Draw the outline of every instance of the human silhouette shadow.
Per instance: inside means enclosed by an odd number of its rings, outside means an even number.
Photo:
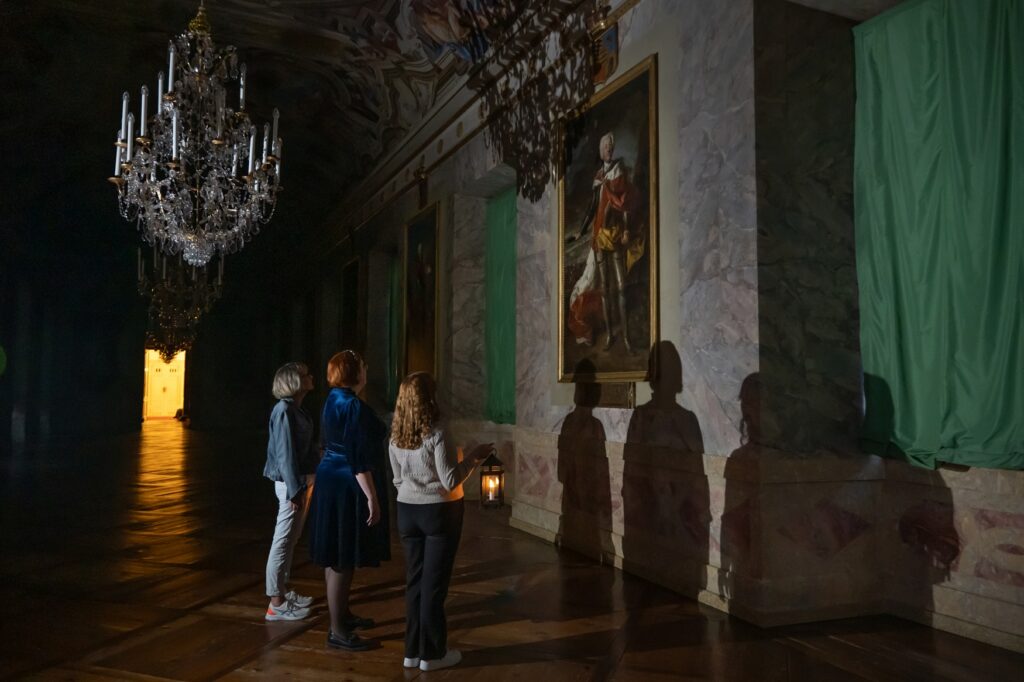
[[[635,409],[630,420],[623,457],[622,503],[623,509],[622,551],[624,568],[667,584],[694,599],[704,586],[710,534],[710,493],[703,462],[704,446],[702,432],[695,414],[679,405],[676,398],[683,390],[682,362],[676,348],[670,341],[660,341],[651,348],[648,362],[652,399]]]
[[[915,482],[888,479],[882,488],[878,517],[864,518],[845,509],[843,505],[827,496],[809,501],[803,513],[792,517],[778,528],[765,528],[755,537],[755,518],[761,514],[758,508],[760,460],[766,450],[762,428],[763,388],[759,372],[745,378],[739,393],[742,445],[731,453],[725,467],[725,495],[721,523],[720,594],[736,606],[735,612],[757,601],[756,586],[764,577],[763,554],[774,550],[808,554],[808,560],[839,561],[841,552],[872,525],[879,527],[878,542],[886,548],[887,564],[878,566],[879,582],[885,593],[878,598],[897,605],[897,612],[919,620],[930,621],[934,608],[934,586],[947,582],[961,554],[961,544],[954,520],[953,498],[936,471],[931,476],[931,487],[924,489]],[[867,407],[862,432],[862,446],[869,452],[898,458],[902,455],[891,439],[897,421],[891,392],[883,379],[869,375],[864,378]],[[769,546],[762,545],[766,537],[772,537]]]
[[[606,556],[614,552],[611,536],[612,520],[611,484],[604,426],[592,413],[600,401],[601,385],[587,379],[593,377],[596,369],[592,361],[583,358],[575,367],[576,382],[573,411],[565,417],[558,439],[557,477],[562,486],[561,512],[556,543],[561,547],[567,547],[603,563]]]
[[[891,499],[883,508],[883,530],[890,535],[882,539],[894,547],[894,561],[884,577],[890,601],[897,603],[900,612],[917,620],[933,621],[935,586],[948,582],[961,560],[969,564],[966,569],[978,575],[998,571],[989,558],[963,554],[964,547],[956,527],[952,494],[937,471],[928,472],[928,487],[900,482],[901,474],[912,472],[909,467],[888,467],[885,495]],[[864,374],[865,412],[861,432],[861,446],[868,452],[906,461],[908,456],[894,443],[899,420],[891,389],[884,378],[870,374]],[[957,465],[941,464],[942,468],[955,469]],[[906,494],[905,489],[914,491],[912,497]]]
[[[749,603],[753,583],[761,574],[760,554],[756,551],[753,524],[758,496],[757,470],[760,446],[762,442],[761,419],[761,380],[758,372],[747,376],[742,383],[739,395],[741,414],[741,445],[729,455],[724,469],[725,492],[719,540],[720,558],[719,591],[722,597],[740,604]]]

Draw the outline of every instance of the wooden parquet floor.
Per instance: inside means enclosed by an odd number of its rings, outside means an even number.
[[[205,434],[186,431],[174,421],[147,423],[141,434],[86,443],[73,442],[0,458],[3,474],[0,486],[0,678],[44,680],[423,680],[526,681],[795,680],[1011,680],[1024,672],[1023,656],[890,617],[868,618],[769,630],[759,629],[670,592],[508,528],[506,515],[470,507],[448,605],[451,645],[463,649],[465,661],[457,668],[429,673],[402,669],[403,569],[399,545],[386,567],[357,572],[354,609],[377,620],[378,649],[356,654],[327,649],[322,575],[299,547],[293,578],[297,590],[317,597],[315,616],[300,624],[264,622],[263,572],[277,504],[270,484],[261,478],[265,446],[258,434]]]

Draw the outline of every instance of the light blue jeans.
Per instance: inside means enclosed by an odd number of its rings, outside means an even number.
[[[266,569],[266,594],[270,597],[286,595],[295,546],[302,532],[308,511],[315,479],[314,475],[306,475],[306,488],[303,493],[301,506],[297,510],[292,508],[291,503],[287,496],[287,485],[283,482],[274,482],[275,490],[279,503],[279,507],[273,539],[268,558]]]

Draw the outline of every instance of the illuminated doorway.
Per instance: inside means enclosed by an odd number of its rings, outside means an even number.
[[[165,362],[156,350],[146,350],[145,361],[145,380],[143,414],[143,419],[152,419],[173,418],[184,406],[184,384],[186,353],[182,350],[169,363]]]

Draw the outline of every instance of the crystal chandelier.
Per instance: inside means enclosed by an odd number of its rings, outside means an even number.
[[[179,351],[190,349],[195,339],[198,325],[201,318],[221,296],[223,281],[223,256],[219,262],[216,278],[211,277],[208,267],[188,266],[181,257],[169,258],[154,247],[152,277],[148,276],[140,248],[138,259],[138,289],[140,294],[149,298],[149,326],[145,347],[158,350],[167,362]]]
[[[144,240],[166,254],[180,254],[190,266],[203,266],[217,253],[232,253],[243,247],[272,216],[280,186],[282,141],[278,134],[279,110],[274,109],[272,122],[263,125],[261,153],[258,147],[257,130],[246,111],[246,65],[239,65],[234,46],[220,50],[214,46],[203,2],[186,30],[169,44],[167,79],[162,71],[158,74],[155,110],[150,113],[149,88],[142,85],[137,129],[134,112],[129,112],[129,93],[122,95],[121,126],[117,133],[114,176],[109,179],[117,186],[120,212],[127,221],[135,221]],[[237,95],[237,111],[228,102],[228,84]]]
[[[486,121],[485,140],[496,156],[515,168],[518,194],[531,201],[538,202],[558,172],[560,159],[556,129],[569,115],[584,105],[594,93],[595,38],[608,26],[608,0],[575,0],[555,4],[546,0],[496,0],[484,4],[494,19],[481,22],[476,42],[493,46],[489,59],[495,63],[485,64],[470,76],[467,85],[479,93],[481,119]],[[506,35],[515,35],[518,40],[506,40]],[[507,18],[514,18],[511,27],[507,24]]]
[[[151,350],[156,350],[164,362],[170,363],[179,352],[190,350],[196,338],[195,329],[191,328],[181,330],[177,329],[165,329],[159,328],[155,330],[151,328],[146,335],[144,347]]]

